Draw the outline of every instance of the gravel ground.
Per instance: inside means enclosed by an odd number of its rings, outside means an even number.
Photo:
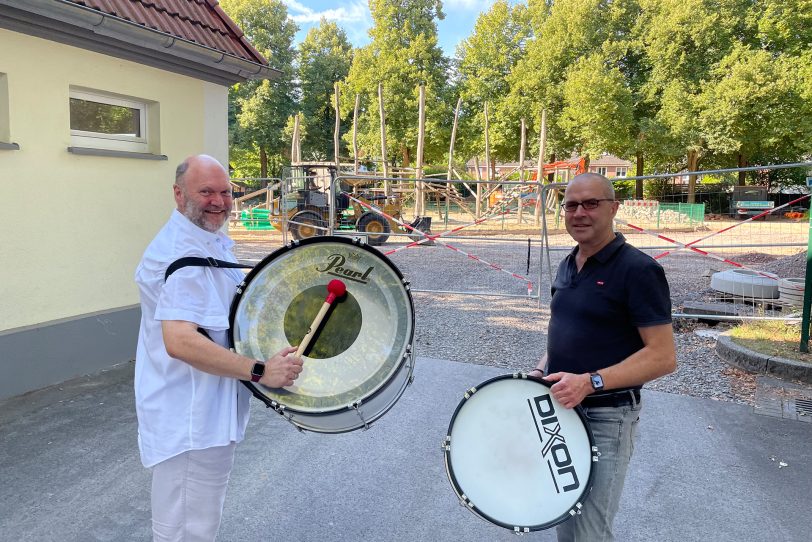
[[[503,367],[506,371],[530,370],[544,352],[549,314],[549,278],[542,281],[541,307],[535,299],[517,297],[495,297],[476,294],[454,294],[414,291],[415,319],[414,350],[418,356]],[[714,325],[676,318],[674,326],[678,363],[677,371],[646,385],[648,389],[753,405],[757,376],[732,368],[715,354],[716,335],[731,326],[725,323]],[[476,284],[491,288],[505,278],[485,265],[475,264],[439,246],[408,249],[390,256],[416,290],[426,289],[425,276],[430,275],[437,290],[458,290],[463,288],[477,292]],[[709,289],[710,275],[724,265],[693,254],[675,253],[661,260],[669,279],[674,307],[678,308],[687,299],[700,299]],[[780,259],[767,255],[752,254],[738,256],[737,261],[784,276],[803,276],[805,253]],[[236,237],[235,251],[239,259],[256,262],[279,246],[261,241],[258,236]],[[479,256],[498,260],[498,253],[489,254],[481,242],[477,247]],[[528,276],[539,273],[533,265]],[[443,276],[451,279],[443,285]]]

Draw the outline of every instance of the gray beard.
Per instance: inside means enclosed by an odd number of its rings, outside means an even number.
[[[187,201],[184,211],[184,214],[192,223],[205,230],[212,233],[216,233],[220,228],[219,226],[214,226],[213,224],[206,222],[204,211],[195,207],[192,201]]]

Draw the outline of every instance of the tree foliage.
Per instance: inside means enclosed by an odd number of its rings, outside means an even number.
[[[296,29],[280,0],[222,0],[222,5],[282,76],[277,81],[241,84],[231,90],[232,145],[242,165],[252,153],[283,161],[290,146],[291,114],[301,110],[304,158],[332,158],[334,124],[333,83],[340,82],[342,92],[340,108],[344,146],[348,144],[356,93],[361,98],[357,131],[364,160],[381,156],[378,84],[383,86],[389,159],[404,165],[414,164],[418,129],[418,85],[426,87],[425,162],[445,163],[456,97],[462,98],[462,114],[456,147],[458,160],[484,153],[484,104],[489,103],[489,140],[493,158],[508,162],[518,158],[521,119],[527,120],[529,142],[537,138],[542,109],[548,112],[548,150],[562,159],[574,152],[596,155],[606,151],[637,162],[648,171],[799,160],[812,153],[812,0],[529,0],[525,3],[499,0],[480,15],[471,34],[458,45],[454,62],[444,57],[437,44],[437,20],[444,18],[441,0],[369,0],[373,24],[368,45],[353,51],[343,31],[325,20],[310,32],[299,48],[300,60],[297,73],[291,42]],[[527,145],[531,155],[537,146]]]
[[[289,117],[294,113],[296,97],[293,38],[298,29],[295,23],[287,17],[287,8],[280,0],[221,0],[222,7],[239,26],[257,50],[267,59],[272,67],[280,72],[273,80],[249,81],[235,86],[229,94],[234,105],[234,122],[230,127],[232,145],[239,146],[246,153],[256,148],[261,176],[278,175],[286,152],[291,142],[284,137],[284,129]]]
[[[303,160],[324,160],[334,156],[334,143],[333,139],[335,123],[334,84],[347,78],[352,61],[353,49],[344,31],[335,23],[322,19],[319,25],[311,29],[299,47],[299,79],[301,94],[299,106],[307,132],[301,143]],[[346,132],[349,124],[343,122],[341,126],[342,134]]]
[[[368,157],[381,156],[377,88],[381,82],[386,106],[386,130],[388,159],[399,157],[402,165],[413,163],[417,146],[418,118],[418,85],[423,84],[426,89],[426,141],[425,156],[428,161],[440,158],[450,123],[446,87],[448,64],[437,44],[437,31],[435,19],[443,19],[442,4],[439,0],[413,0],[409,2],[394,0],[369,0],[374,25],[370,31],[371,43],[356,52],[342,94],[341,116],[345,118],[353,111],[356,93],[362,97],[358,123],[359,145]]]

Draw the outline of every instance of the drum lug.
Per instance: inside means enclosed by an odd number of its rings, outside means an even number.
[[[359,409],[363,401],[359,400],[352,403],[346,408],[355,410],[356,414],[358,415],[361,420],[363,424],[363,430],[366,431],[369,427],[369,423],[365,419]]]
[[[596,446],[592,446],[591,450],[592,452],[592,461],[594,462],[598,462],[601,454]]]
[[[282,416],[285,420],[292,424],[300,432],[305,432],[302,428],[294,422],[291,415],[285,412],[286,407],[275,401],[272,401],[270,405],[266,405],[270,408],[273,408],[275,412]]]
[[[451,443],[451,439],[450,435],[447,435],[441,444],[441,449],[446,452],[449,452],[451,447],[450,444]]]
[[[468,399],[474,394],[478,391],[476,387],[473,387],[471,388],[465,392],[464,397],[466,400]]]
[[[514,526],[513,532],[517,535],[522,535],[531,531],[528,527],[522,527]]]

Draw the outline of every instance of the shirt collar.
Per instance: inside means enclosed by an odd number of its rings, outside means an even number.
[[[625,238],[621,232],[615,232],[615,238],[611,241],[599,251],[590,257],[602,263],[603,263],[610,259],[615,252],[626,242]],[[578,252],[579,247],[577,245],[571,250],[570,254],[573,258]]]
[[[210,232],[200,227],[193,223],[184,215],[176,209],[174,209],[169,220],[172,222],[185,233],[197,240],[203,242],[216,242],[225,249],[229,249],[234,245],[234,241],[220,230],[216,232]]]

